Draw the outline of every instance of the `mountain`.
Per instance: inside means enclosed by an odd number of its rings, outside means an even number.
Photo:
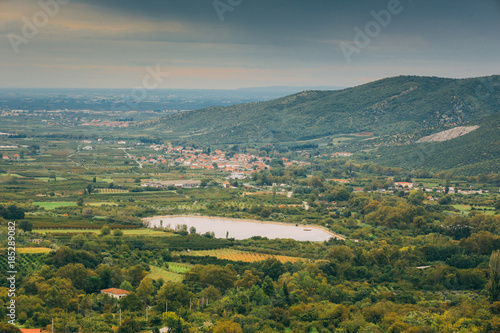
[[[423,169],[436,171],[453,169],[457,174],[476,175],[482,173],[498,173],[500,169],[500,112],[495,114],[481,119],[472,123],[479,127],[467,134],[442,142],[431,142],[413,143],[397,146],[383,146],[378,148],[376,152],[376,156],[371,159],[377,163],[400,167],[409,170],[416,170]]]
[[[264,143],[281,144],[362,132],[372,132],[378,138],[410,133],[418,138],[472,122],[492,115],[500,109],[500,96],[498,92],[500,76],[464,79],[453,79],[433,77],[401,76],[384,79],[352,88],[334,91],[310,90],[265,102],[241,104],[223,107],[212,107],[175,114],[149,121],[138,125],[142,129],[152,133],[161,133],[168,138],[180,138],[202,144],[260,144]]]

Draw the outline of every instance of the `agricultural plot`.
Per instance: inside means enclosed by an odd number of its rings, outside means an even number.
[[[175,236],[175,234],[158,230],[152,229],[140,228],[142,229],[135,229],[127,230],[121,229],[124,236],[141,236],[162,237],[170,237]],[[100,229],[73,229],[69,228],[67,229],[53,229],[37,230],[37,233],[44,234],[48,234],[55,233],[59,234],[63,233],[72,234],[93,233],[98,234],[101,232]]]
[[[451,205],[456,209],[457,209],[462,213],[468,214],[472,211],[477,211],[487,215],[495,215],[496,213],[495,209],[493,207],[481,206],[477,206],[463,205],[460,204],[456,205]]]
[[[96,189],[96,191],[100,194],[115,194],[126,193],[130,192],[128,190],[118,189]]]
[[[297,262],[304,259],[303,258],[293,257],[278,255],[274,255],[242,251],[230,249],[218,249],[216,250],[207,250],[197,251],[183,252],[182,254],[186,255],[199,256],[210,256],[232,261],[251,262],[256,262],[265,260],[270,258],[274,258],[278,260],[283,263],[288,262]]]
[[[64,181],[68,179],[67,178],[61,177],[56,177],[56,179],[54,180],[54,178],[46,177],[36,177],[35,179],[47,182],[52,181]]]
[[[175,273],[179,274],[183,274],[190,269],[191,269],[192,265],[186,264],[177,263],[173,262],[168,262],[169,266],[168,270]]]
[[[33,202],[33,205],[38,206],[47,210],[53,210],[60,207],[67,207],[76,206],[78,205],[74,202]]]
[[[16,270],[20,273],[26,274],[27,273],[38,270],[43,266],[44,262],[48,255],[44,253],[25,253],[19,252],[16,259]],[[2,272],[6,272],[10,270],[8,267],[8,261],[6,255],[2,255],[0,258],[0,269]]]
[[[44,254],[48,253],[53,250],[52,249],[43,247],[27,247],[23,248],[19,248],[17,249],[17,253],[26,254],[40,254],[40,253]]]
[[[151,279],[155,279],[156,280],[161,278],[165,281],[180,282],[183,280],[183,274],[173,272],[164,268],[162,268],[155,266],[150,266],[151,270],[149,274],[148,275]]]

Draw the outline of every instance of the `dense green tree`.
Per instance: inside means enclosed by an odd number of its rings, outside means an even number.
[[[27,232],[29,232],[33,230],[33,223],[30,221],[24,220],[19,223],[19,227],[24,231]]]
[[[117,332],[120,333],[135,333],[140,332],[141,328],[138,322],[132,318],[128,318],[124,319],[119,327]]]
[[[500,251],[496,251],[491,254],[489,262],[489,279],[486,285],[486,288],[489,294],[490,301],[493,302],[499,301],[500,291]]]

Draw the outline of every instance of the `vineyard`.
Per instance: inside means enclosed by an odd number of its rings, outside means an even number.
[[[297,262],[304,259],[303,258],[293,257],[278,255],[274,255],[251,252],[248,252],[230,249],[218,249],[216,250],[205,250],[197,251],[183,252],[182,254],[194,256],[210,256],[215,257],[218,259],[223,259],[238,262],[236,261],[247,262],[256,262],[265,260],[270,258],[274,258],[278,260],[283,263],[288,262]]]
[[[19,253],[22,251],[18,251],[15,264],[15,270],[19,273],[25,274],[30,272],[35,271],[40,269],[44,263],[44,261],[47,257],[47,254],[43,253]],[[8,261],[6,255],[2,255],[0,258],[0,271],[5,272],[12,270],[8,268]]]
[[[130,192],[128,190],[118,189],[95,189],[99,192],[98,193],[108,194],[117,193],[126,193]]]
[[[48,253],[53,249],[42,247],[27,247],[25,248],[21,248],[17,249],[17,253],[26,254],[44,254]]]

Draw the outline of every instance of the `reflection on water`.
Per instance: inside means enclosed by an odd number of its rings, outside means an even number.
[[[176,225],[187,225],[188,229],[195,226],[197,233],[202,234],[208,232],[214,232],[216,238],[225,238],[227,233],[229,238],[240,239],[246,239],[255,236],[266,237],[270,239],[279,238],[292,239],[300,241],[326,241],[333,236],[321,229],[310,226],[299,226],[280,224],[272,224],[246,221],[196,217],[155,217],[144,220],[150,228],[159,227],[168,227],[175,230]]]

